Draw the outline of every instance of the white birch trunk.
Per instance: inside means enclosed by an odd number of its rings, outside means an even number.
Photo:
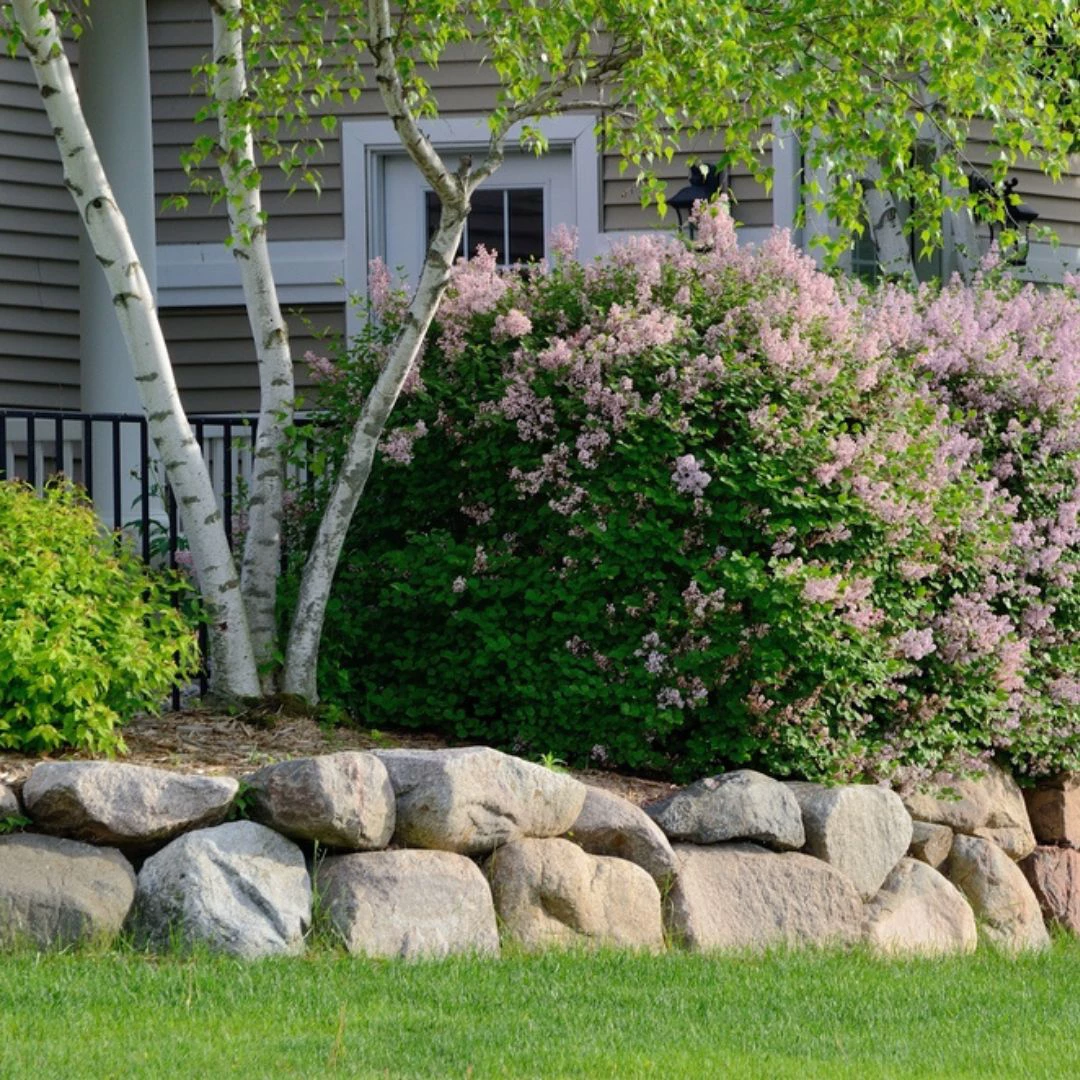
[[[433,240],[403,326],[389,358],[363,408],[360,419],[354,429],[338,478],[303,570],[297,606],[288,638],[283,689],[313,704],[317,702],[317,662],[327,602],[347,531],[372,469],[377,445],[404,383],[416,360],[449,280],[451,267],[460,243],[468,208],[468,203],[454,207],[444,206],[439,228]]]
[[[904,234],[895,200],[892,195],[880,187],[880,169],[874,164],[867,171],[867,184],[864,180],[864,198],[871,234],[874,240],[879,264],[884,275],[891,278],[909,276],[914,281],[915,271],[909,238]]]
[[[131,359],[150,434],[164,464],[177,501],[198,577],[210,628],[213,684],[215,691],[238,697],[257,697],[260,689],[237,575],[205,463],[182,408],[151,289],[109,185],[81,109],[77,91],[52,11],[37,0],[13,0],[12,11],[28,53],[63,163],[65,183],[73,197],[98,260],[106,276]]]
[[[405,381],[416,361],[447,284],[469,210],[469,199],[474,188],[495,169],[501,159],[501,137],[493,137],[489,153],[479,169],[470,175],[467,160],[456,174],[450,171],[420,128],[407,103],[397,68],[389,0],[369,0],[369,47],[376,63],[375,77],[386,111],[405,150],[441,199],[442,209],[439,227],[431,243],[415,293],[388,360],[368,398],[352,434],[341,469],[303,571],[298,600],[287,643],[284,690],[315,704],[317,700],[317,662],[327,602],[349,524],[370,474],[378,441]]]
[[[271,668],[277,637],[275,606],[281,559],[285,432],[292,422],[295,392],[292,360],[287,326],[280,309],[269,254],[259,186],[254,182],[255,156],[251,129],[230,115],[230,105],[240,102],[248,89],[240,21],[242,0],[212,0],[215,76],[213,103],[218,115],[220,138],[220,169],[225,187],[233,254],[237,260],[258,363],[260,387],[260,409],[247,511],[247,531],[244,542],[241,587],[255,656],[265,692],[273,690]]]

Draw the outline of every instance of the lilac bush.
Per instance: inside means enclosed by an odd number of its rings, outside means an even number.
[[[428,726],[530,752],[689,776],[722,765],[754,764],[775,773],[834,778],[878,778],[899,767],[968,769],[996,756],[1031,774],[1080,765],[1080,674],[1074,639],[1080,491],[1080,305],[1074,285],[1047,293],[1011,285],[990,270],[971,288],[873,290],[825,275],[780,232],[756,249],[739,248],[731,218],[722,204],[700,212],[695,246],[666,235],[632,238],[587,267],[572,261],[563,234],[553,264],[504,273],[489,253],[459,265],[420,371],[399,407],[371,482],[372,510],[354,526],[336,588],[320,678],[325,690],[370,723]],[[351,350],[320,364],[326,422],[344,432],[370,384],[401,304],[381,270],[378,315]]]

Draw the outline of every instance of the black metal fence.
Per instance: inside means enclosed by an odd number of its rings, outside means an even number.
[[[0,408],[0,479],[21,479],[40,490],[49,479],[60,474],[84,487],[106,525],[129,535],[147,564],[176,568],[182,561],[186,543],[179,525],[176,500],[150,443],[146,420],[142,415],[80,413]],[[210,415],[188,417],[207,464],[230,543],[233,539],[236,512],[250,476],[257,425],[257,418],[243,415]],[[199,679],[199,693],[207,691],[207,633],[204,625],[199,631],[204,664]],[[180,707],[180,689],[173,691],[173,708]]]

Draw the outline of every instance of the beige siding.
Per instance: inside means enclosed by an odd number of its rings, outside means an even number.
[[[1037,225],[1047,226],[1053,230],[1062,244],[1080,246],[1080,154],[1072,156],[1071,166],[1066,175],[1056,182],[1051,180],[1034,165],[1022,163],[1009,171],[1009,178],[1016,177],[1019,181],[1016,192],[1024,202],[1040,215]],[[985,124],[976,127],[972,141],[968,143],[967,152],[974,166],[988,170],[996,155],[988,139],[989,129]]]
[[[258,377],[251,334],[245,311],[241,308],[224,307],[212,309],[168,309],[162,312],[162,322],[185,406],[192,413],[250,412],[258,409]],[[316,336],[328,330],[340,336],[344,330],[344,310],[340,307],[309,307],[302,312],[290,312],[289,324],[299,392],[310,398],[312,385],[302,359],[307,350],[326,353],[326,345]]]
[[[193,5],[187,0],[150,0],[150,32],[155,141],[155,176],[159,198],[185,191],[187,182],[179,163],[181,152],[193,141],[195,130],[191,122],[198,105],[191,92],[191,69],[207,55],[210,39],[209,20],[192,15]],[[322,174],[322,197],[302,186],[288,196],[289,182],[274,168],[265,175],[265,203],[270,219],[270,237],[277,240],[340,239],[343,235],[343,198],[339,139],[323,132],[324,148],[316,163]],[[462,47],[451,52],[429,78],[444,116],[482,114],[494,104],[496,79],[489,66],[480,64],[478,51]],[[618,158],[609,153],[604,159],[601,229],[616,230],[670,227],[671,219],[659,223],[654,209],[642,209],[632,173],[618,173]],[[211,210],[207,198],[194,198],[185,213],[164,212],[159,221],[160,242],[202,242],[222,239],[221,209]],[[734,175],[735,217],[749,225],[772,225],[772,209],[769,197],[744,169]],[[357,101],[336,109],[339,116],[382,116],[378,91],[368,87]],[[687,155],[680,155],[659,170],[672,195],[686,184]]]
[[[63,184],[59,155],[27,60],[0,55],[0,407],[77,408],[79,402],[78,219],[71,199]]]
[[[637,230],[651,228],[671,228],[676,220],[672,211],[661,220],[654,207],[642,208],[640,190],[635,182],[635,170],[632,165],[621,171],[619,155],[607,152],[603,161],[603,230]],[[743,225],[770,227],[773,223],[772,199],[744,165],[731,170],[730,187],[733,215]],[[707,164],[713,163],[723,140],[700,139],[687,144],[686,152],[674,155],[672,161],[656,166],[657,175],[666,182],[666,195],[670,198],[689,183],[689,164],[692,159]],[[763,167],[771,166],[771,150],[759,155]]]

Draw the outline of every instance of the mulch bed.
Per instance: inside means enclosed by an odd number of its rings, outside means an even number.
[[[198,774],[242,776],[272,762],[345,750],[365,750],[398,747],[433,749],[454,745],[439,735],[413,731],[379,732],[347,727],[327,728],[306,717],[275,716],[264,713],[232,716],[201,710],[189,710],[135,718],[121,729],[129,751],[120,761]],[[677,788],[672,784],[605,771],[569,769],[581,781],[609,790],[641,805],[667,795]],[[0,782],[19,788],[35,764],[48,760],[91,760],[95,756],[81,751],[36,755],[0,750]]]

